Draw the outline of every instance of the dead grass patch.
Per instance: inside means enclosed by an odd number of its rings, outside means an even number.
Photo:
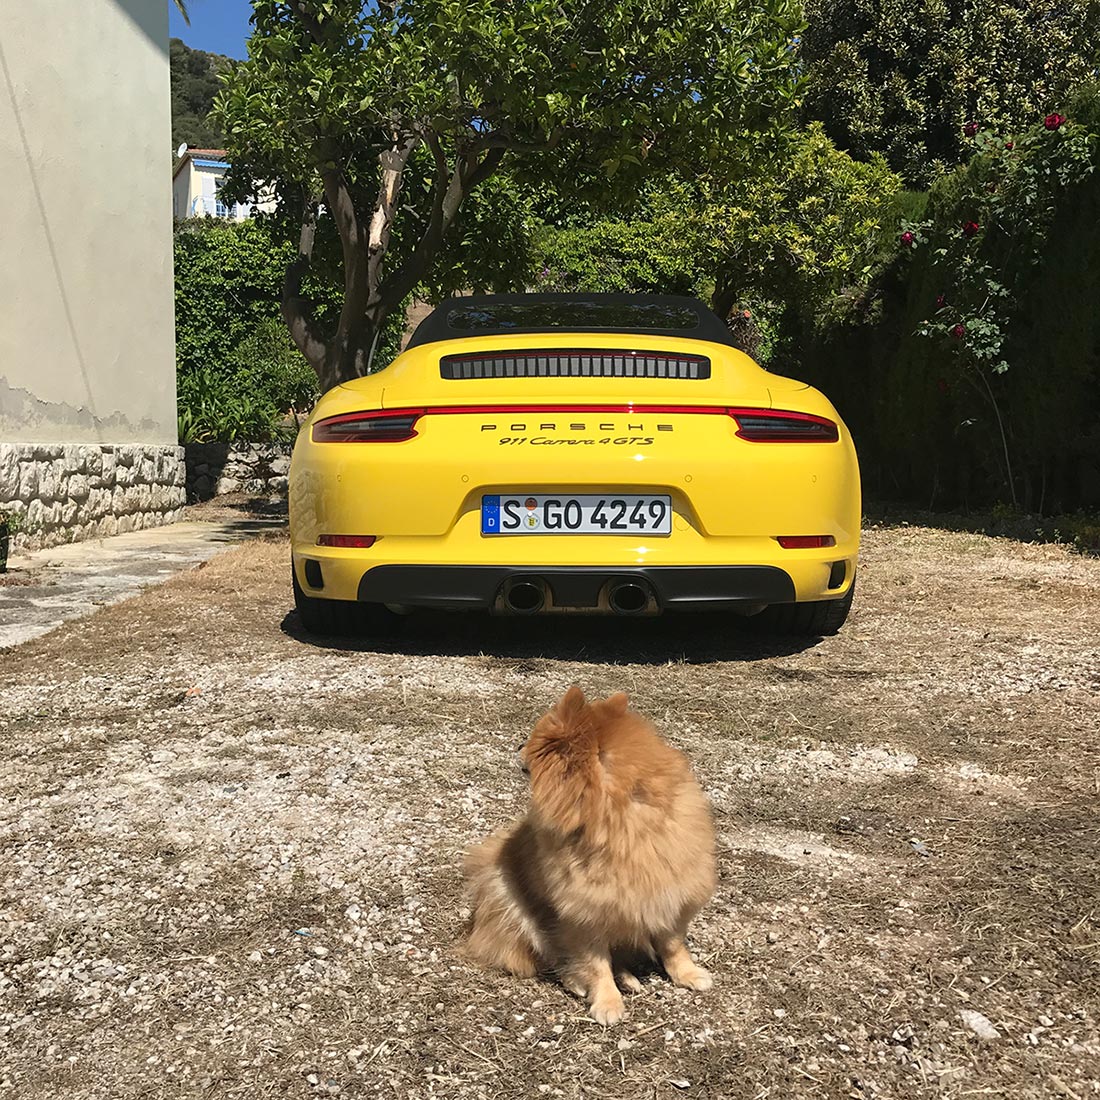
[[[726,622],[469,621],[427,617],[387,644],[305,640],[290,613],[285,541],[256,541],[130,600],[4,654],[0,678],[0,1082],[26,1097],[394,1096],[811,1098],[1100,1096],[1100,880],[1096,858],[1100,788],[1100,563],[1053,547],[912,526],[868,531],[856,610],[841,636],[814,644],[764,643]],[[593,693],[625,689],[691,757],[716,806],[721,851],[719,895],[694,925],[694,946],[719,977],[713,994],[684,994],[652,974],[623,1028],[603,1033],[558,985],[472,972],[451,951],[464,914],[458,863],[464,847],[522,810],[525,784],[512,755],[541,709],[574,680]],[[982,1012],[1002,1037],[983,1044],[960,1021],[962,1007]]]

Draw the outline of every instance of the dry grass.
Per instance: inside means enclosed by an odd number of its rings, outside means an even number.
[[[842,636],[812,645],[764,644],[722,622],[421,621],[388,646],[318,644],[299,636],[289,608],[285,542],[255,541],[159,588],[0,656],[0,1087],[22,1098],[343,1096],[828,1098],[834,1097],[1100,1097],[1100,875],[1096,866],[1100,793],[1100,562],[1045,547],[919,527],[868,531],[856,611]],[[461,922],[460,850],[521,809],[524,783],[512,753],[541,709],[573,680],[595,693],[624,688],[690,756],[716,807],[721,850],[719,895],[694,926],[694,950],[718,978],[712,994],[685,994],[654,974],[622,1027],[604,1033],[558,985],[480,975],[450,951]],[[962,1025],[959,1009],[981,1011],[1001,1037],[984,1043]]]

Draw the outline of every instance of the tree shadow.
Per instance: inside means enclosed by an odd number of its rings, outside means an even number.
[[[408,616],[391,636],[356,634],[344,636],[315,635],[303,630],[296,611],[290,610],[279,625],[284,634],[314,648],[338,651],[384,653],[417,656],[487,656],[518,659],[539,658],[596,664],[705,664],[723,661],[750,661],[795,655],[819,644],[821,637],[768,635],[732,615],[706,614],[669,614],[652,618],[620,618],[563,614],[521,618],[499,617],[483,613],[418,612]]]
[[[1002,537],[1029,543],[1073,543],[1084,553],[1100,554],[1100,514],[1043,515],[1001,507],[934,511],[912,503],[882,500],[865,502],[863,526],[890,529],[923,527],[995,537]]]

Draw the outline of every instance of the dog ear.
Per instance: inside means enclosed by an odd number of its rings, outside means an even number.
[[[624,714],[629,706],[629,700],[628,695],[624,692],[618,692],[611,695],[606,701],[609,708]]]
[[[587,704],[583,691],[576,685],[572,685],[554,708],[554,713],[561,725],[567,729],[575,725],[585,711]]]

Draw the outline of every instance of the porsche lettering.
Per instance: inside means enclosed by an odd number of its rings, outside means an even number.
[[[588,423],[584,422],[570,422],[564,425],[552,422],[500,424],[496,422],[482,423],[480,427],[481,432],[494,432],[504,430],[514,433],[521,432],[538,432],[563,431],[576,432],[597,431],[603,433],[627,432],[640,433],[647,431],[666,432],[674,432],[674,425],[670,423],[658,423],[648,426],[643,423],[630,423],[620,426],[613,422]]]

